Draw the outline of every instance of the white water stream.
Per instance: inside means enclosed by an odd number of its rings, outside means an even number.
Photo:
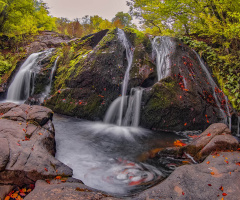
[[[52,53],[53,49],[50,49],[45,51],[31,54],[21,66],[19,71],[16,75],[8,90],[7,97],[6,101],[14,102],[25,101],[28,97],[34,93],[34,86],[35,76],[38,71],[39,62],[45,58],[51,53]]]
[[[53,78],[57,67],[57,62],[59,57],[57,57],[55,61],[51,70],[50,78],[49,76],[50,81],[49,85],[46,86],[45,90],[42,94],[40,98],[40,103],[43,103],[45,98],[49,95],[51,90]]]
[[[201,68],[202,68],[206,75],[209,83],[211,87],[213,96],[218,107],[221,112],[222,116],[224,120],[225,124],[228,124],[230,131],[231,129],[231,116],[228,105],[228,99],[226,95],[224,93],[225,102],[226,100],[225,107],[225,111],[227,112],[226,114],[222,108],[221,109],[221,104],[218,96],[215,91],[215,88],[219,88],[218,87],[209,71],[208,70],[206,66],[203,61],[198,54],[198,53],[193,50],[197,57],[200,63]]]
[[[172,43],[171,38],[168,37],[158,36],[154,38],[152,42],[153,54],[154,52],[157,56],[156,61],[157,67],[158,81],[168,76],[170,72],[170,55],[172,47]]]

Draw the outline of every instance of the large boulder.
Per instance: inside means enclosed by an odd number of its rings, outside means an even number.
[[[234,151],[238,149],[239,145],[239,143],[237,139],[231,135],[231,131],[229,129],[226,124],[220,123],[215,123],[217,124],[213,124],[210,126],[202,133],[198,136],[189,144],[187,146],[180,149],[180,152],[186,152],[190,154],[197,160],[203,160],[207,156],[212,153],[218,151]]]
[[[175,199],[179,200],[184,199],[194,200],[197,199],[201,200],[210,199],[220,199],[224,198],[234,200],[238,200],[240,195],[240,163],[239,152],[224,152],[215,157],[211,155],[206,158],[204,162],[200,164],[183,166],[179,167],[164,181],[158,185],[147,190],[143,192],[139,195],[130,199],[138,200],[142,200],[151,199],[158,200],[162,199],[166,200]]]
[[[41,179],[52,178],[59,175],[64,176],[72,176],[72,170],[61,162],[54,158],[55,152],[55,135],[52,119],[53,113],[50,109],[39,106],[31,106],[24,104],[18,106],[12,103],[5,103],[0,105],[0,111],[1,115],[0,124],[0,149],[1,153],[0,158],[0,184],[15,184],[20,186],[26,184],[34,183],[36,180]]]
[[[64,183],[60,182],[55,182],[48,184],[46,181],[40,180],[36,182],[35,188],[30,194],[25,197],[25,200],[36,200],[40,199],[49,200],[55,199],[68,200],[76,200],[76,199],[80,200],[84,200],[88,199],[95,200],[99,199],[104,200],[116,200],[119,198],[114,198],[88,187],[80,183],[74,183],[68,182]]]

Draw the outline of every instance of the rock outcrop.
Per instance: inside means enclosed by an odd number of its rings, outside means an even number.
[[[109,197],[109,196],[102,193],[86,186],[80,183],[74,183],[68,182],[64,183],[58,182],[48,184],[46,181],[44,181],[40,180],[36,182],[35,189],[24,199],[29,200],[36,200],[40,199],[49,200],[55,199],[68,200],[77,200],[75,199],[82,200],[90,199],[93,200],[117,200],[118,198]]]
[[[4,184],[21,185],[33,183],[37,180],[40,179],[52,178],[59,175],[64,176],[72,176],[72,170],[61,162],[54,158],[55,152],[55,147],[54,128],[51,120],[53,113],[50,109],[40,106],[31,106],[24,104],[18,106],[12,103],[5,103],[0,105],[0,111],[1,115],[0,124],[0,149],[1,153],[0,158],[0,184]]]
[[[239,143],[237,139],[231,135],[231,132],[227,126],[227,125],[220,123],[215,123],[217,124],[213,124],[210,126],[202,133],[198,136],[188,145],[187,146],[182,148],[181,151],[184,151],[191,154],[196,160],[202,160],[207,156],[212,153],[218,151],[234,151],[238,149]]]
[[[130,29],[126,29],[125,32],[130,44],[131,50],[134,51],[133,63],[130,72],[130,77],[127,94],[129,95],[131,87],[144,87],[142,102],[140,125],[143,127],[158,130],[172,130],[176,131],[189,130],[203,130],[213,123],[222,122],[225,120],[227,115],[231,115],[231,107],[226,100],[225,96],[214,81],[209,69],[194,51],[180,41],[174,38],[166,38],[165,40],[169,42],[169,53],[162,58],[164,63],[168,62],[169,66],[167,74],[162,80],[158,81],[157,56],[153,54],[152,45],[150,39],[141,33],[136,33]],[[118,38],[117,30],[107,31],[107,30],[86,37],[80,40],[76,40],[62,48],[59,54],[58,68],[52,97],[44,104],[56,112],[91,120],[102,120],[109,106],[115,99],[121,95],[121,88],[128,63],[126,57],[126,50],[124,46]]]
[[[206,158],[203,163],[194,165],[182,166],[178,168],[164,181],[158,185],[141,193],[142,194],[130,199],[139,200],[143,200],[150,199],[159,200],[161,199],[168,200],[172,199],[177,200],[184,200],[186,199],[191,200],[200,199],[198,200],[213,199],[220,199],[224,198],[234,200],[238,200],[240,195],[240,152],[223,152],[216,156],[211,155]]]

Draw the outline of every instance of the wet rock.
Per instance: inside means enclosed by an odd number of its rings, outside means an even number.
[[[0,113],[3,114],[4,114],[13,108],[17,106],[16,104],[12,103],[3,103],[5,104],[0,104]]]
[[[2,153],[0,157],[0,166],[1,170],[0,175],[0,184],[15,184],[20,186],[26,184],[34,183],[38,179],[52,178],[58,175],[65,176],[72,176],[72,170],[61,162],[54,158],[55,152],[55,146],[54,129],[51,120],[52,116],[52,112],[50,109],[39,106],[34,106],[24,105],[18,106],[12,103],[12,109],[5,113],[0,120],[0,149]],[[8,105],[0,104],[0,108]],[[48,127],[47,129],[44,125]]]
[[[208,155],[212,152],[217,151],[232,150],[236,150],[239,144],[236,138],[230,135],[218,135],[214,137],[200,152],[201,155]]]
[[[221,123],[217,123],[211,125],[202,133],[189,144],[185,147],[181,148],[181,150],[180,151],[189,153],[190,154],[197,160],[201,160],[203,159],[211,153],[217,151],[233,150],[237,150],[239,143],[237,139],[231,135],[231,132],[227,126],[227,125]]]
[[[199,135],[199,137],[192,141],[194,142],[190,143],[197,148],[201,147],[206,146],[211,139],[217,135],[226,134],[231,134],[231,132],[226,124],[220,123],[217,123],[210,125],[204,132]]]
[[[14,186],[10,185],[0,185],[0,199],[4,199],[7,194],[8,194],[13,190]]]
[[[177,199],[179,200],[184,199],[193,200],[197,199],[201,200],[208,199],[220,199],[226,195],[227,199],[238,200],[240,195],[240,166],[235,163],[240,162],[240,152],[224,152],[217,156],[208,156],[203,163],[194,165],[190,165],[178,167],[167,179],[158,185],[143,192],[132,199],[137,200],[141,200],[152,199],[157,200],[164,199],[168,200],[173,199]],[[223,191],[219,189],[223,186]]]
[[[9,160],[9,147],[7,139],[3,138],[0,138],[0,153],[1,151],[0,158],[0,171],[4,170]]]
[[[75,199],[82,200],[90,199],[93,200],[97,199],[106,200],[117,200],[118,198],[109,197],[109,196],[102,193],[86,186],[80,183],[68,183],[70,182],[62,183],[49,184],[45,181],[40,180],[36,182],[35,188],[30,194],[25,197],[26,200],[36,200],[40,199],[49,200],[55,199],[68,200],[77,200]]]
[[[30,54],[45,50],[49,48],[55,48],[60,46],[60,45],[64,43],[67,44],[71,39],[70,37],[56,33],[57,32],[45,31],[44,31],[39,34],[41,35],[36,36],[33,42],[27,47],[27,52],[29,56]]]

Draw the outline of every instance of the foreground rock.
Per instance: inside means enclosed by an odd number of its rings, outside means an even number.
[[[55,152],[55,147],[54,128],[51,120],[53,113],[50,109],[39,106],[29,106],[25,104],[18,106],[12,103],[5,103],[0,105],[0,111],[1,115],[0,124],[0,149],[1,153],[0,158],[0,184],[6,184],[21,185],[33,183],[37,180],[40,179],[52,178],[58,175],[65,176],[72,176],[72,170],[61,162],[54,158]]]
[[[88,199],[95,200],[116,200],[116,198],[109,197],[109,196],[97,191],[90,188],[80,183],[73,183],[67,182],[65,183],[57,182],[49,184],[44,181],[41,180],[36,182],[35,189],[24,199],[27,200],[37,200],[41,199],[48,200],[58,199],[65,200],[84,200]]]
[[[191,154],[196,160],[202,160],[211,153],[217,151],[223,151],[230,150],[234,151],[237,150],[239,143],[237,139],[231,135],[231,132],[226,124],[218,123],[214,124],[213,124],[206,129],[203,133],[198,136],[187,146],[181,149],[181,151],[186,151],[186,152]]]
[[[131,199],[138,200],[143,200],[152,199],[157,200],[164,199],[168,200],[172,199],[177,200],[186,199],[191,200],[200,199],[198,200],[213,199],[220,199],[224,196],[224,199],[238,200],[240,195],[240,152],[223,152],[216,156],[211,155],[206,158],[203,163],[194,165],[182,166],[178,168],[164,181],[160,184],[152,188],[145,191],[136,197]]]

